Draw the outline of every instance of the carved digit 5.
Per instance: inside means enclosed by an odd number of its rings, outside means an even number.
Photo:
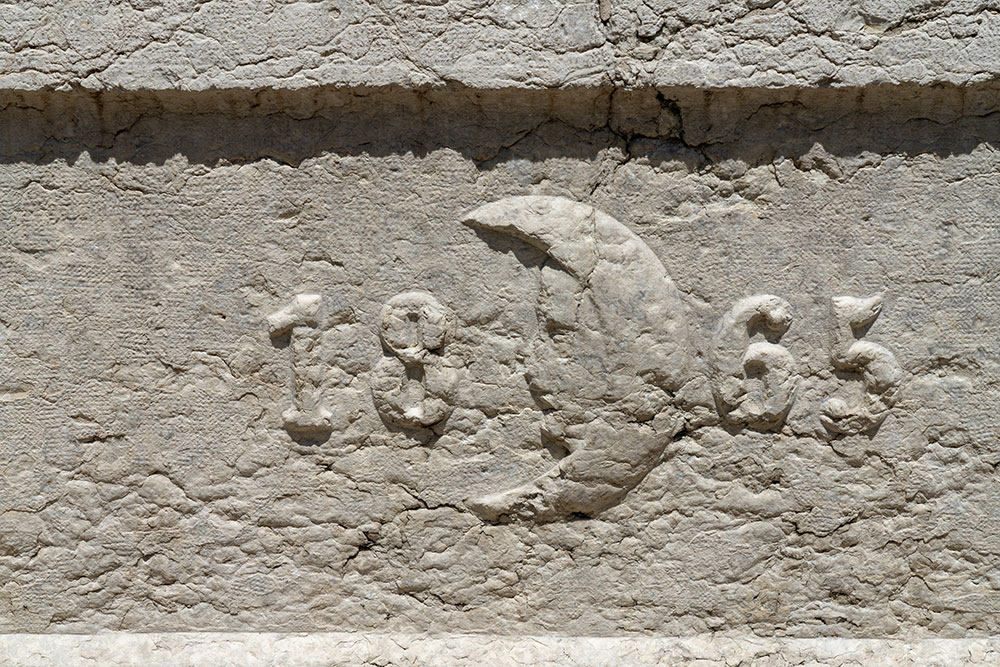
[[[858,339],[857,330],[872,324],[881,312],[883,301],[882,294],[863,299],[846,296],[832,298],[833,309],[837,324],[831,354],[833,366],[842,371],[861,373],[864,389],[864,396],[851,402],[840,397],[832,397],[824,402],[821,409],[821,422],[833,434],[855,434],[871,431],[882,423],[895,402],[895,393],[904,374],[892,353],[883,346]]]
[[[372,392],[376,407],[387,421],[405,427],[429,427],[446,419],[451,412],[454,393],[458,378],[456,369],[442,353],[447,341],[453,318],[451,312],[432,295],[422,291],[410,291],[397,295],[389,300],[382,309],[379,334],[384,347],[388,353],[375,367],[372,380]]]
[[[714,336],[712,355],[713,393],[720,415],[731,422],[762,430],[779,428],[794,400],[798,380],[795,359],[785,347],[768,342],[751,340],[756,328],[762,326],[780,336],[788,329],[792,320],[791,308],[787,301],[772,295],[756,295],[739,300],[720,320]]]

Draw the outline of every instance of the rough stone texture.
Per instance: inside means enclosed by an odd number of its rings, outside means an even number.
[[[126,0],[5,0],[0,3],[0,88],[178,89],[299,88],[321,85],[366,86],[433,86],[457,84],[486,89],[616,85],[730,87],[972,83],[994,80],[1000,71],[1000,5],[994,0],[846,0],[738,0],[734,1],[624,0],[305,0]]]
[[[614,1],[571,4],[176,3],[0,3],[0,523],[0,633],[193,632],[319,633],[304,637],[159,635],[37,639],[13,633],[0,642],[32,665],[134,649],[142,664],[204,654],[282,662],[283,645],[312,656],[382,650],[397,665],[437,656],[542,664],[570,654],[597,662],[630,650],[636,661],[840,665],[888,655],[899,664],[996,663],[994,640],[944,641],[1000,631],[1000,481],[1000,296],[1000,123],[992,6],[960,3],[792,3],[643,5]],[[368,632],[605,636],[609,639],[516,639],[364,634]],[[610,638],[649,633],[688,639]]]
[[[66,665],[111,663],[120,667],[284,667],[291,664],[312,667],[375,665],[386,667],[437,665],[490,665],[530,667],[648,665],[714,667],[749,665],[756,667],[855,667],[860,664],[884,667],[923,667],[986,666],[1000,663],[1000,643],[995,639],[935,639],[909,642],[888,640],[764,638],[728,633],[698,635],[682,638],[508,637],[440,634],[433,636],[357,633],[265,634],[216,633],[132,634],[114,633],[99,635],[0,635],[0,649],[10,667],[62,667]]]
[[[9,93],[3,105],[0,389],[0,627],[9,632],[124,630],[356,630],[683,634],[722,629],[810,636],[959,636],[997,631],[999,532],[997,527],[998,255],[996,88],[789,91],[319,92],[264,94]],[[783,349],[794,359],[797,397],[772,431],[719,417],[712,377],[731,377],[752,400],[772,400],[781,376],[711,374],[722,331],[716,326],[740,299],[766,293],[788,303],[787,330],[751,340]],[[838,436],[821,421],[830,398],[863,408],[869,395],[860,372],[836,370],[838,321],[831,298],[879,294],[885,306],[862,340],[889,349],[904,372],[888,415],[874,433]],[[508,230],[469,223],[483,204],[529,194],[563,197],[564,205],[606,212],[606,232],[662,263],[679,296],[670,300],[631,259],[581,227],[565,249],[511,213]],[[373,371],[392,362],[450,364],[460,374],[445,421],[407,429],[380,418],[372,393]],[[619,486],[553,513],[525,498],[495,512],[475,501],[572,465],[583,490],[614,459],[651,468],[649,474],[616,473]],[[451,314],[445,339],[426,323],[407,330],[409,298],[386,316],[384,303],[407,290],[428,291]],[[294,407],[326,409],[328,424],[296,432]],[[689,333],[665,337],[662,355],[640,340],[676,319]],[[428,376],[412,374],[402,402],[421,400]],[[542,213],[537,221],[561,234],[566,218]]]

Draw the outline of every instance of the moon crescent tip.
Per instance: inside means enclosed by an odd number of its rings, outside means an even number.
[[[498,506],[498,494],[489,494],[464,500],[463,504],[474,514],[482,520],[490,522],[498,522],[501,512]]]
[[[551,228],[561,226],[560,222],[546,219],[554,215],[558,218],[586,218],[595,211],[591,207],[562,197],[552,196],[528,195],[507,198],[485,204],[465,214],[461,220],[462,224],[514,231],[530,236],[540,232],[546,232]]]
[[[524,197],[515,197],[488,203],[478,207],[467,213],[461,218],[461,223],[468,226],[496,228],[500,227],[511,226],[510,220],[513,212],[520,208],[515,200],[527,199]]]

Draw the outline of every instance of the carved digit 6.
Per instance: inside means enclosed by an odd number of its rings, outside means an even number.
[[[762,430],[779,428],[794,400],[798,380],[795,359],[785,347],[765,341],[752,341],[752,335],[758,327],[762,326],[780,336],[788,329],[792,320],[791,308],[787,301],[773,295],[756,295],[739,300],[720,320],[714,336],[712,353],[713,393],[720,415],[731,422]]]
[[[861,373],[864,387],[864,396],[851,402],[841,397],[833,397],[826,400],[821,407],[821,422],[833,434],[856,434],[871,431],[882,423],[895,402],[895,393],[904,374],[892,353],[883,346],[857,339],[856,330],[871,325],[881,312],[883,300],[881,294],[863,299],[846,296],[832,298],[833,311],[837,322],[831,353],[831,359],[834,366],[841,371]]]
[[[372,380],[372,394],[377,409],[386,420],[397,425],[413,428],[433,426],[447,418],[451,412],[455,388],[458,378],[456,369],[442,354],[450,332],[452,313],[432,295],[421,291],[410,291],[394,296],[382,308],[379,334],[384,347],[388,353],[375,367]]]

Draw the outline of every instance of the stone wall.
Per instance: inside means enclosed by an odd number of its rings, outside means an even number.
[[[1000,199],[996,12],[966,3],[736,3],[664,6],[614,1],[568,3],[76,3],[0,4],[0,147],[0,632],[17,633],[176,632],[364,632],[565,635],[707,635],[754,637],[935,639],[990,636],[998,631],[1000,367]],[[899,665],[924,649],[897,645]]]

